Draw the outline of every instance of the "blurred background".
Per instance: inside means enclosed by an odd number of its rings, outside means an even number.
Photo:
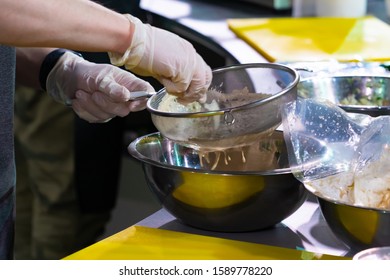
[[[143,175],[141,164],[130,156],[130,155],[124,152],[122,162],[121,173],[119,185],[118,194],[116,205],[112,213],[111,219],[107,225],[106,230],[102,238],[107,237],[136,223],[150,215],[161,208],[157,200],[149,190]]]

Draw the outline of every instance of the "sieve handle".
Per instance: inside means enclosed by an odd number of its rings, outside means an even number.
[[[137,91],[132,91],[134,92],[130,92],[130,96],[129,100],[131,100],[131,101],[140,99],[144,98],[148,98],[156,94],[156,92]]]

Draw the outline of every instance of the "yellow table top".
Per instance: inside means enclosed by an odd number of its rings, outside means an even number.
[[[323,61],[336,60],[341,62],[370,61],[386,61],[390,60],[390,26],[386,23],[375,17],[371,16],[366,16],[359,18],[271,18],[231,19],[227,20],[228,27],[240,38],[249,44],[268,60],[272,62]]]
[[[314,253],[305,251],[232,240],[160,229],[138,226],[132,226],[120,232],[90,246],[63,259],[66,260],[313,260],[347,260],[351,258]]]

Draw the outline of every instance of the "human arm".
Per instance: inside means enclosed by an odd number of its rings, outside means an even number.
[[[5,0],[0,0],[1,7],[0,12],[0,25],[2,29],[0,33],[0,43],[16,46],[41,47],[57,47],[87,51],[104,51],[124,58],[124,65],[135,73],[155,77],[166,87],[168,92],[179,95],[188,101],[201,98],[206,91],[211,80],[211,69],[203,60],[189,42],[172,33],[143,23],[129,15],[121,15],[89,0],[74,0],[70,1],[54,0],[27,0],[23,1]]]
[[[58,47],[76,50],[91,51],[112,51],[121,53],[125,52],[132,38],[131,25],[124,15],[115,12],[91,1],[87,0],[74,0],[70,1],[56,0],[26,0],[22,1],[8,0],[0,0],[1,7],[0,12],[0,24],[1,28],[0,37],[0,43],[8,45],[23,47]]]
[[[57,101],[71,106],[80,117],[90,122],[104,122],[114,117],[119,116],[123,117],[134,111],[138,111],[144,109],[146,105],[146,99],[142,99],[134,101],[130,101],[131,91],[144,91],[153,92],[154,90],[151,85],[143,80],[138,78],[131,73],[109,64],[98,64],[87,61],[70,51],[60,52],[57,49],[54,54],[60,54],[57,61],[49,71],[47,76],[41,81],[45,84],[42,85],[37,77],[28,73],[28,69],[40,72],[45,69],[48,55],[53,56],[52,49],[26,48],[17,48],[17,69],[23,67],[17,73],[19,77],[17,79],[19,83],[37,88],[41,86],[45,88],[50,95]]]
[[[133,35],[130,46],[124,54],[109,52],[110,59],[114,65],[123,66],[135,73],[142,75],[151,75],[161,82],[166,88],[169,93],[179,96],[178,100],[183,103],[187,103],[195,101],[205,101],[206,96],[206,92],[211,82],[212,77],[212,73],[210,68],[200,56],[189,42],[173,33],[143,23],[138,19],[130,15],[126,15],[132,25]]]

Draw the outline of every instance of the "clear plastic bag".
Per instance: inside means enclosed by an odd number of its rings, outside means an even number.
[[[355,158],[353,164],[354,179],[351,199],[355,205],[385,209],[390,209],[390,116],[382,116],[373,119],[365,131],[361,135]]]
[[[283,112],[283,127],[290,165],[296,178],[305,184],[305,186],[327,198],[354,205],[383,209],[390,209],[390,116],[382,116],[374,118],[367,115],[347,113],[331,102],[308,99],[300,99],[286,105]]]
[[[371,116],[348,114],[337,106],[327,101],[321,101],[310,99],[299,99],[286,105],[283,112],[283,130],[288,149],[290,165],[295,176],[298,179],[303,182],[311,181],[351,170],[358,146],[361,134],[370,122]]]

